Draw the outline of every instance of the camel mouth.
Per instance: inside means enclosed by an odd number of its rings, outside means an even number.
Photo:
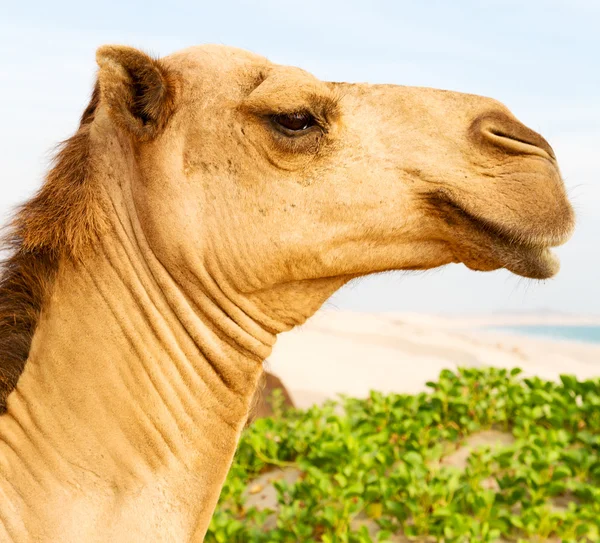
[[[504,268],[522,277],[533,279],[548,279],[557,274],[560,268],[560,260],[551,249],[566,242],[571,235],[572,227],[566,228],[559,233],[549,233],[542,237],[535,233],[529,233],[508,228],[482,217],[475,215],[446,194],[438,194],[428,199],[435,201],[436,211],[451,228],[452,237],[451,241],[457,261],[461,262],[471,269],[478,271],[490,271]]]

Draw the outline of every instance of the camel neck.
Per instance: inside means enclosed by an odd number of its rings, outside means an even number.
[[[0,418],[0,532],[3,521],[7,540],[76,541],[175,541],[202,540],[230,464],[262,369],[261,362],[268,355],[275,337],[246,316],[215,302],[214,286],[199,285],[186,291],[143,246],[132,223],[115,200],[111,228],[82,263],[62,263],[34,335],[29,358],[16,390],[9,396],[6,414]],[[56,511],[65,518],[56,520]]]

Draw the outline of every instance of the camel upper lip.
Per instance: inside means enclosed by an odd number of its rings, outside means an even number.
[[[564,244],[571,236],[570,229],[561,234],[550,233],[542,239],[528,232],[515,230],[473,213],[444,191],[438,191],[429,198],[450,225],[457,220],[471,224],[481,233],[497,242],[517,248],[537,250],[553,248]]]

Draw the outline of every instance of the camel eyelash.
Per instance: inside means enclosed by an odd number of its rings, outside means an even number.
[[[323,137],[325,133],[321,126],[314,125],[299,134],[289,134],[280,127],[276,126],[272,119],[270,122],[273,141],[283,152],[294,154],[315,154],[319,151]]]

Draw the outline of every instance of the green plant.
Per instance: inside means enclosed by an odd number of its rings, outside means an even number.
[[[600,541],[600,379],[580,381],[571,376],[562,376],[560,382],[519,378],[520,370],[484,369],[443,370],[438,380],[427,384],[432,391],[415,395],[371,393],[368,399],[341,398],[339,405],[333,402],[304,411],[292,410],[279,413],[279,418],[260,419],[245,431],[205,541],[210,542],[294,542],[365,543],[372,541],[364,521],[376,522],[379,531],[374,541],[386,541],[397,531],[414,540],[454,542],[490,542],[500,540],[542,541],[552,538],[564,541]],[[256,476],[272,468],[294,466],[301,473],[295,484],[277,482],[278,511],[261,511],[245,505],[245,489]],[[511,432],[516,440],[510,445],[494,449],[484,448],[473,450],[464,469],[444,465],[444,459],[469,435],[492,427]],[[275,513],[275,526],[266,531],[264,522]]]

